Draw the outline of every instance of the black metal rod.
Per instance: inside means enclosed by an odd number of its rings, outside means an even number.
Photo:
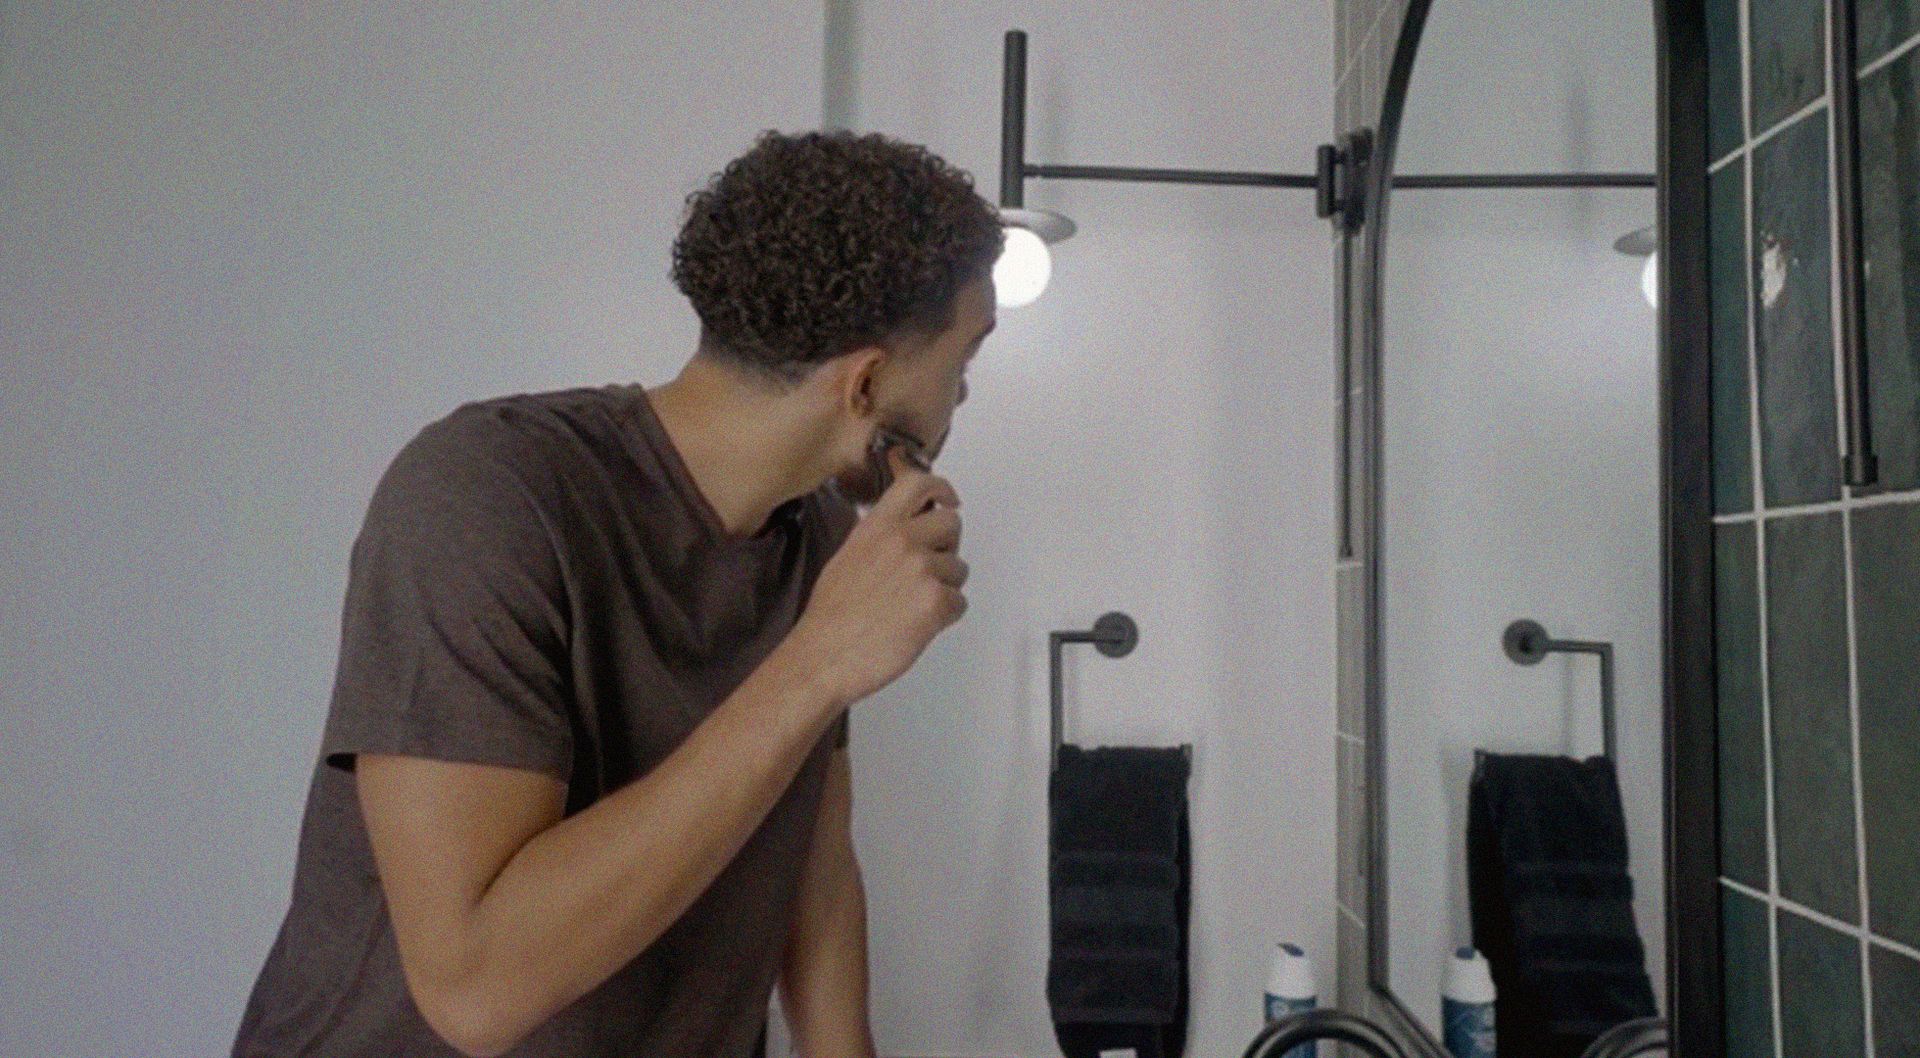
[[[1031,164],[1025,159],[1025,131],[1027,34],[1021,30],[1008,30],[1004,38],[1000,197],[1002,207],[1024,208],[1024,182],[1026,178],[1071,179],[1269,187],[1325,191],[1317,174],[1305,174],[1083,165]],[[1564,174],[1468,174],[1395,177],[1393,185],[1400,188],[1655,187],[1658,179],[1652,174],[1624,173]]]
[[[1515,173],[1511,174],[1458,174],[1396,175],[1392,177],[1392,186],[1397,189],[1475,188],[1601,188],[1658,187],[1656,174],[1625,173]]]
[[[1833,134],[1835,151],[1835,189],[1838,288],[1840,305],[1839,351],[1845,384],[1844,409],[1847,432],[1845,463],[1847,484],[1856,487],[1872,486],[1878,479],[1877,461],[1873,451],[1866,356],[1865,299],[1856,28],[1854,0],[1830,0],[1829,9]]]
[[[1317,189],[1320,181],[1314,174],[1281,174],[1253,172],[1042,164],[1025,164],[1023,173],[1031,178],[1076,179],[1252,186]],[[1656,188],[1657,175],[1633,173],[1585,173],[1517,174],[1447,174],[1396,176],[1392,179],[1394,188]]]
[[[1099,166],[1030,164],[1025,166],[1026,176],[1057,179],[1081,179],[1226,185],[1265,186],[1310,189],[1317,187],[1317,178],[1310,174],[1276,174],[1248,172]]]
[[[1337,337],[1336,373],[1337,489],[1337,558],[1344,561],[1354,557],[1352,484],[1354,471],[1352,455],[1353,425],[1356,412],[1352,384],[1352,314],[1348,302],[1351,290],[1355,239],[1352,234],[1343,232],[1339,239],[1337,282],[1334,301]]]
[[[1005,34],[1004,55],[1000,206],[1024,208],[1024,138],[1026,82],[1026,33],[1020,30],[1010,30]]]

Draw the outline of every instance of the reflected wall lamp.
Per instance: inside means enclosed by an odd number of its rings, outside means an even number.
[[[1658,227],[1649,225],[1622,236],[1614,242],[1613,247],[1616,251],[1626,255],[1646,258],[1641,277],[1641,288],[1643,296],[1650,306],[1658,308]]]

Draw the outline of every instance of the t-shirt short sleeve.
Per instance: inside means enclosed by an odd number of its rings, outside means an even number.
[[[329,765],[351,771],[355,753],[381,753],[517,767],[568,780],[572,765],[567,614],[561,558],[534,486],[542,479],[535,442],[511,423],[488,412],[463,408],[425,427],[401,449],[379,480],[351,552],[336,676],[320,752]]]

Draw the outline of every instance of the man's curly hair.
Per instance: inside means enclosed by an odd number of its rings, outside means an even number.
[[[689,197],[682,228],[673,248],[671,275],[702,321],[702,348],[787,383],[797,382],[823,361],[898,334],[933,335],[952,325],[956,294],[962,286],[990,272],[1005,238],[996,210],[973,189],[973,177],[923,148],[875,133],[859,135],[843,130],[783,134],[766,129],[751,148]]]

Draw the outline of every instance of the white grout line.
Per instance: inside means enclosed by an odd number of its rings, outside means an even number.
[[[1920,46],[1920,35],[1915,35],[1876,60],[1861,67],[1858,76],[1861,80],[1895,62]]]
[[[1747,148],[1744,143],[1732,149],[1727,155],[1709,165],[1709,175],[1714,174],[1730,165],[1747,154]]]
[[[1860,931],[1856,938],[1859,946],[1863,1024],[1864,1053],[1869,1058],[1876,1054],[1872,994],[1869,903],[1860,728],[1857,625],[1855,611],[1853,525],[1852,513],[1843,503],[1854,494],[1843,473],[1841,487],[1842,507],[1840,511],[1843,561],[1851,794],[1853,805],[1857,895]],[[1839,354],[1846,340],[1839,263],[1840,218],[1838,209],[1839,123],[1829,118],[1826,142],[1829,228],[1829,301],[1836,443],[1842,449],[1847,448],[1847,382]],[[1837,42],[1830,17],[1823,32],[1829,97],[1839,89],[1831,80]]]
[[[1786,118],[1751,139],[1747,145],[1747,150],[1750,155],[1753,150],[1826,107],[1828,98],[1826,92]]]
[[[1865,937],[1871,947],[1876,947],[1920,962],[1920,949],[1869,931],[1793,901],[1773,896],[1731,878],[1721,876],[1718,881],[1724,887],[1759,900],[1770,907],[1785,911],[1851,937]]]
[[[1862,495],[1850,495],[1840,500],[1760,509],[1762,510],[1717,515],[1712,518],[1715,525],[1752,523],[1763,518],[1770,520],[1814,514],[1851,511],[1920,501],[1920,489]]]
[[[1849,715],[1851,729],[1852,793],[1854,803],[1859,912],[1861,929],[1860,942],[1862,993],[1864,1000],[1866,1055],[1870,1058],[1876,1053],[1870,949],[1868,939],[1871,934],[1866,828],[1864,820],[1863,759],[1861,751],[1861,734],[1857,623],[1855,609],[1853,523],[1851,511],[1842,510],[1844,572],[1846,579]]]
[[[1755,310],[1754,269],[1754,176],[1751,101],[1751,0],[1739,0],[1739,24],[1741,63],[1741,129],[1750,162],[1743,169],[1743,239],[1742,284],[1746,315],[1753,506],[1756,513],[1755,541],[1759,686],[1762,731],[1767,873],[1769,894],[1779,892],[1769,658],[1765,529],[1765,496],[1761,442],[1758,358],[1758,321]],[[1778,927],[1775,913],[1767,914],[1769,997],[1774,1058],[1784,1058]]]

